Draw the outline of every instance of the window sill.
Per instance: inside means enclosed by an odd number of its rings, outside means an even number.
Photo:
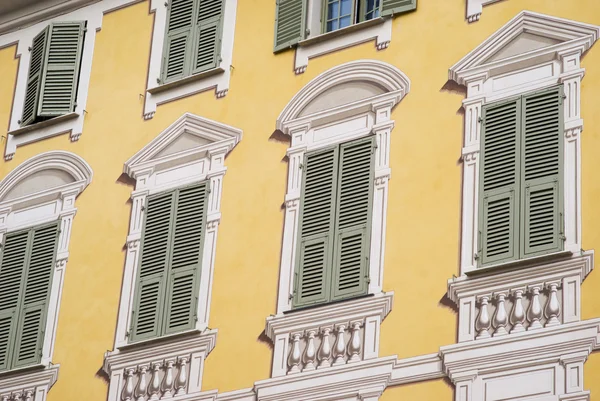
[[[465,272],[465,274],[470,277],[480,276],[492,274],[516,268],[526,268],[540,265],[540,264],[548,262],[553,262],[558,260],[570,258],[573,254],[571,251],[567,250],[563,251],[523,259],[482,267],[471,271]]]
[[[336,37],[344,35],[367,28],[372,26],[379,25],[384,23],[385,19],[384,17],[381,17],[370,20],[351,25],[347,27],[333,31],[320,34],[301,41],[298,44],[298,46],[309,46],[313,44],[318,43],[329,40]]]
[[[225,69],[218,67],[174,81],[157,86],[152,88],[148,88],[148,93],[155,94],[163,92],[185,85],[189,83],[198,81],[211,76],[223,73]]]
[[[50,126],[58,124],[62,122],[77,118],[80,114],[74,112],[63,115],[55,117],[47,120],[30,125],[17,129],[8,132],[9,135],[17,136],[33,131]]]
[[[5,377],[22,375],[43,370],[47,367],[46,365],[39,363],[41,364],[37,364],[5,371],[0,372],[0,379],[4,379]]]
[[[186,331],[182,332],[168,335],[160,337],[136,341],[137,342],[131,342],[117,347],[118,350],[123,351],[139,348],[151,347],[155,345],[160,345],[171,342],[173,339],[182,340],[187,338],[200,336],[203,332],[198,329],[193,329]]]

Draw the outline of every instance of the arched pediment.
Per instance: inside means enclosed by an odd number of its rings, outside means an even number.
[[[399,69],[387,63],[375,60],[357,60],[334,67],[317,76],[296,94],[282,112],[277,121],[278,129],[283,130],[284,124],[299,118],[341,106],[376,98],[386,94],[394,98],[396,103],[409,91],[410,81]]]
[[[75,185],[79,193],[90,183],[93,174],[89,165],[80,157],[70,152],[62,151],[50,151],[35,156],[22,163],[5,177],[0,183],[0,203],[6,202],[40,193],[45,193],[54,189],[62,188],[68,185]]]

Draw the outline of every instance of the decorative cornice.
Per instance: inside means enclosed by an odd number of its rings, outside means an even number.
[[[404,359],[398,359],[394,364],[389,384],[391,386],[417,382],[441,378],[445,377],[443,370],[442,360],[439,354],[436,353]]]
[[[34,389],[37,387],[45,387],[49,389],[53,386],[57,379],[60,365],[52,365],[44,368],[40,367],[36,370],[31,370],[19,371],[12,373],[3,374],[0,378],[0,396],[4,394],[11,393],[22,392],[29,389]]]

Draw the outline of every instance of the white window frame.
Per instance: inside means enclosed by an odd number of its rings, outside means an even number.
[[[221,99],[228,93],[230,82],[237,4],[237,0],[224,0],[225,4],[222,27],[222,46],[220,54],[221,62],[216,68],[186,77],[178,81],[160,85],[161,72],[168,14],[168,8],[164,0],[151,0],[150,10],[154,15],[154,23],[149,64],[147,85],[145,96],[143,116],[145,120],[153,118],[159,105],[214,88],[216,97]]]
[[[460,271],[462,275],[478,269],[475,257],[478,247],[478,220],[480,129],[481,110],[485,104],[563,83],[566,98],[564,102],[564,214],[566,240],[564,246],[565,253],[578,253],[581,249],[581,146],[580,135],[583,129],[583,121],[580,114],[580,89],[585,70],[580,65],[580,59],[583,53],[590,48],[600,35],[600,27],[535,13],[524,10],[452,67],[449,72],[449,79],[467,87],[467,95],[463,103],[465,118],[462,157],[463,162],[462,227]],[[485,61],[523,32],[560,40],[559,44],[551,45],[491,62]]]
[[[4,156],[7,161],[12,159],[16,151],[17,147],[53,136],[69,132],[71,141],[77,141],[82,134],[92,63],[93,53],[97,31],[101,29],[103,15],[117,9],[137,2],[139,0],[103,0],[61,15],[35,23],[24,28],[0,35],[0,48],[17,45],[15,57],[19,61],[6,145]],[[50,23],[60,21],[87,21],[86,32],[82,49],[79,78],[79,84],[77,88],[77,104],[74,112],[37,123],[22,127],[19,122],[22,117],[30,59],[30,53],[29,48],[32,44],[33,38],[38,34]]]
[[[0,183],[0,243],[8,233],[55,221],[59,221],[60,229],[51,289],[49,299],[46,325],[40,365],[55,373],[23,374],[20,380],[11,379],[6,384],[0,379],[0,394],[9,391],[25,391],[31,387],[35,388],[36,396],[35,401],[42,400],[37,394],[38,390],[44,395],[56,379],[57,367],[52,362],[61,297],[66,267],[69,255],[69,245],[73,220],[77,210],[75,206],[76,197],[91,183],[93,173],[89,165],[80,157],[72,153],[64,151],[49,151],[35,156],[22,163],[5,177]],[[66,173],[72,178],[74,182],[27,194],[13,199],[3,200],[8,193],[29,177],[45,170],[60,170]],[[12,389],[11,385],[20,382],[21,389]]]
[[[125,163],[124,172],[136,181],[135,188],[132,192],[132,210],[127,245],[124,276],[115,341],[115,348],[120,349],[130,345],[127,334],[130,328],[139,258],[140,243],[144,219],[143,208],[149,195],[155,194],[207,180],[211,183],[204,237],[200,285],[198,301],[198,318],[194,332],[202,332],[208,325],[218,226],[221,218],[220,208],[223,178],[227,169],[224,164],[226,154],[230,152],[241,139],[242,131],[192,114],[186,113],[171,125]],[[155,156],[177,139],[181,135],[193,135],[209,140],[208,144],[189,148],[164,156]],[[133,344],[140,344],[148,341],[141,341]]]

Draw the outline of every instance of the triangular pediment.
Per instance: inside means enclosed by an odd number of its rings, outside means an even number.
[[[600,34],[600,27],[593,25],[527,11],[522,11],[452,67],[450,69],[450,78],[460,83],[460,76],[466,72],[482,69],[487,66],[494,67],[500,64],[516,63],[527,58],[556,53],[564,47],[577,46],[582,47],[584,51],[588,50],[598,38]]]
[[[187,112],[167,128],[125,163],[124,172],[131,176],[135,170],[151,168],[164,163],[177,164],[178,160],[185,162],[195,158],[203,157],[213,149],[225,149],[226,154],[240,141],[242,133],[240,130]]]

